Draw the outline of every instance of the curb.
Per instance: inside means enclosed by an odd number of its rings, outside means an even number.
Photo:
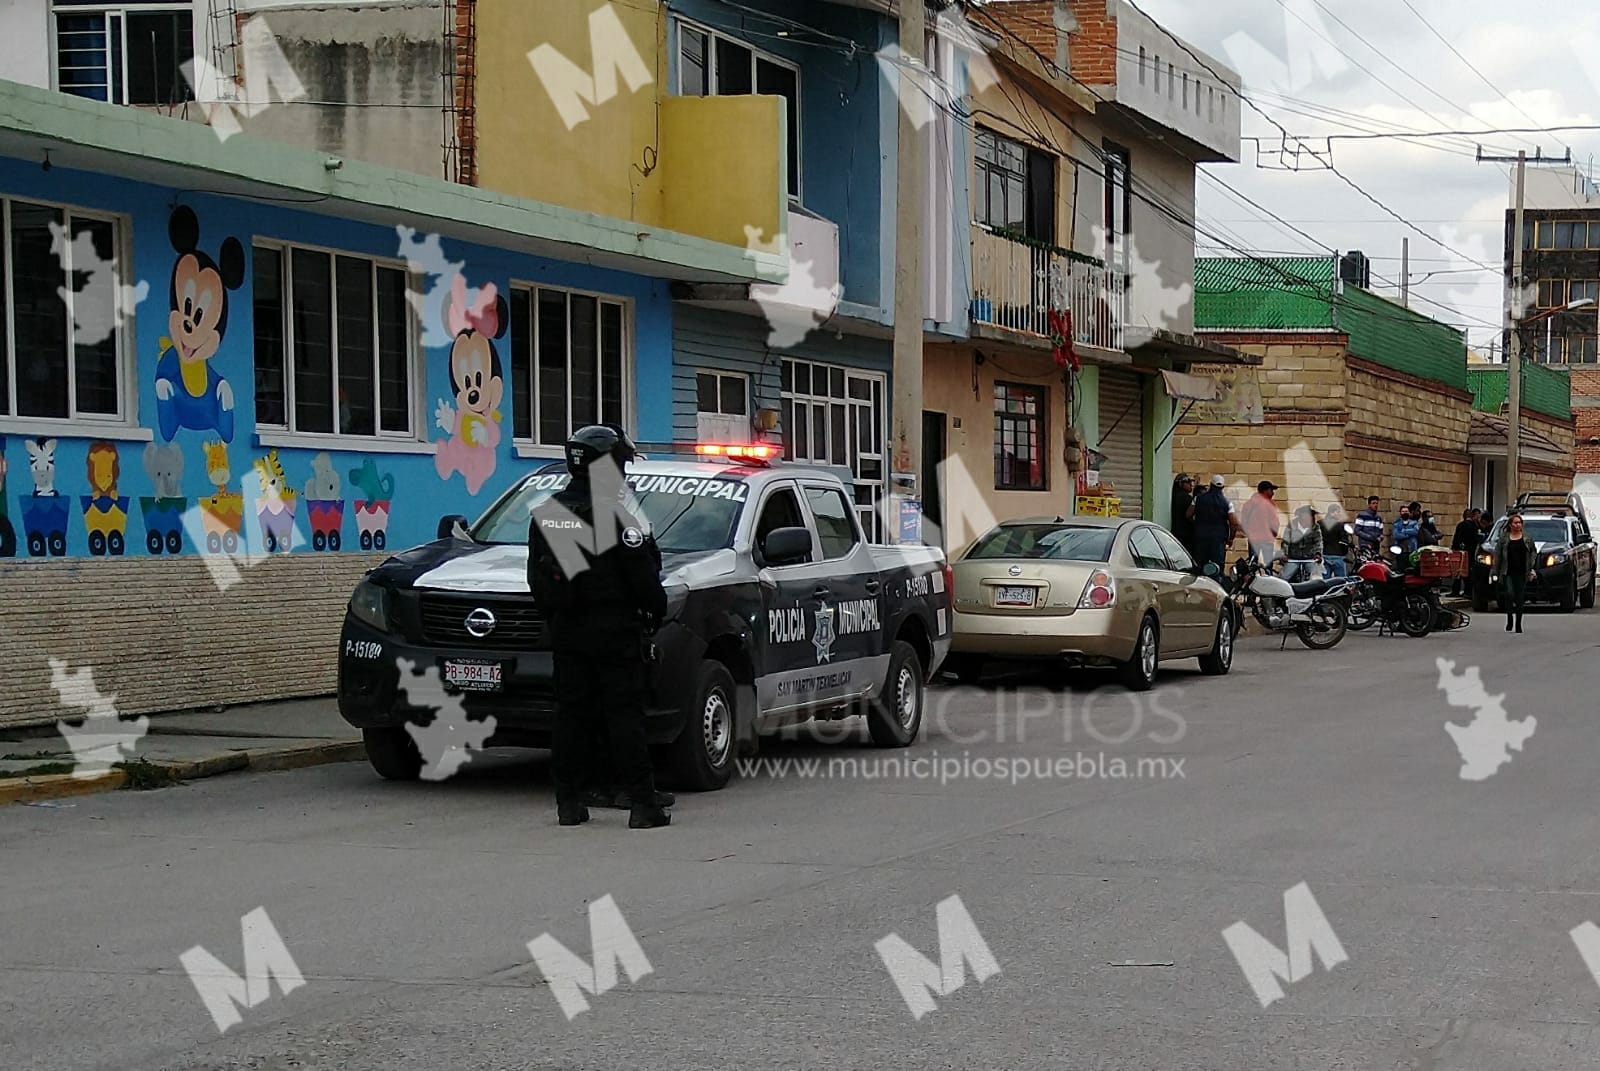
[[[237,771],[270,772],[297,769],[320,765],[363,760],[365,756],[364,743],[357,741],[336,741],[254,752],[241,751],[225,752],[194,760],[150,762],[173,776],[176,781],[192,781]],[[92,794],[122,788],[128,779],[126,773],[120,769],[81,778],[69,773],[0,779],[0,805]]]

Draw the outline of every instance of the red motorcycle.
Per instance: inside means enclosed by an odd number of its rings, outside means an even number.
[[[1399,570],[1380,559],[1364,561],[1356,571],[1363,583],[1353,595],[1350,612],[1351,627],[1361,630],[1377,622],[1380,634],[1402,632],[1413,639],[1425,636],[1435,629],[1443,609],[1437,593],[1441,583],[1440,578],[1421,576],[1417,572]],[[1400,547],[1393,547],[1390,553],[1401,554]]]

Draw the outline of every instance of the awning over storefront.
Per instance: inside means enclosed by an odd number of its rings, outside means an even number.
[[[1216,378],[1205,375],[1196,375],[1164,369],[1161,373],[1169,398],[1191,402],[1218,402],[1222,396],[1222,385]]]

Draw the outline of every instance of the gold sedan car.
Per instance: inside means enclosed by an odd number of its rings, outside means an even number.
[[[1007,521],[984,535],[954,564],[954,636],[947,667],[966,683],[979,679],[986,659],[1055,661],[1119,667],[1124,684],[1137,691],[1151,688],[1160,662],[1197,656],[1203,673],[1222,676],[1231,668],[1236,627],[1223,587],[1199,573],[1190,555],[1172,534],[1155,524],[1135,519],[1077,517]]]

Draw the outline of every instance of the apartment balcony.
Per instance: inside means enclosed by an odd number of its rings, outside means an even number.
[[[1068,256],[1055,250],[1024,244],[975,224],[973,228],[973,254],[971,318],[975,327],[981,325],[1037,339],[1040,345],[1049,345],[1051,311],[1070,312],[1075,344],[1121,351],[1124,341],[1123,325],[1126,307],[1124,277],[1089,259]]]

